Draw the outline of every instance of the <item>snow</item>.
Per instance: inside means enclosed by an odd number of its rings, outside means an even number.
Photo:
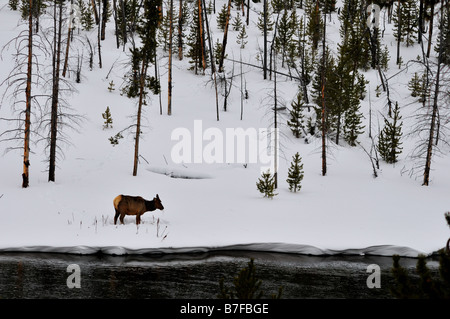
[[[223,97],[219,95],[220,105],[220,121],[216,121],[214,88],[209,75],[201,76],[187,70],[187,57],[182,61],[174,60],[173,114],[167,117],[167,57],[160,55],[163,115],[159,114],[159,98],[152,95],[143,115],[143,133],[140,143],[140,162],[137,176],[132,176],[134,137],[131,131],[126,131],[117,146],[112,146],[107,139],[133,123],[137,108],[135,102],[119,94],[128,59],[126,52],[116,48],[112,22],[105,41],[102,45],[103,69],[96,65],[91,72],[84,62],[82,83],[74,85],[77,91],[67,98],[75,113],[84,116],[78,131],[65,130],[71,145],[60,144],[64,156],[59,159],[55,182],[47,182],[47,154],[44,143],[32,144],[29,188],[21,189],[22,150],[5,152],[8,147],[22,145],[9,142],[0,143],[0,251],[122,254],[173,253],[228,249],[255,250],[317,255],[334,254],[398,255],[413,257],[423,254],[429,255],[443,247],[449,236],[443,213],[449,210],[450,165],[448,156],[434,157],[431,185],[421,186],[420,176],[411,177],[404,170],[414,164],[407,154],[416,145],[414,140],[405,139],[400,161],[394,165],[382,162],[378,177],[373,179],[371,163],[362,148],[345,145],[333,146],[329,148],[327,176],[321,176],[320,140],[312,138],[310,143],[294,139],[285,124],[281,129],[282,136],[277,195],[273,199],[263,198],[256,188],[256,182],[261,173],[261,163],[175,163],[170,154],[176,142],[171,137],[174,130],[184,127],[194,135],[194,121],[202,120],[202,134],[209,128],[219,129],[225,137],[226,128],[270,128],[272,119],[271,91],[273,82],[263,80],[260,69],[242,66],[250,99],[244,101],[244,120],[240,120],[240,78],[235,78],[227,113],[222,110]],[[166,209],[145,213],[138,227],[133,216],[125,216],[125,225],[114,225],[113,199],[119,194],[138,195],[150,200],[158,193]],[[406,107],[402,110],[405,132],[413,125],[408,115],[415,112],[406,84],[414,73],[413,66],[390,81],[392,98]],[[368,95],[361,105],[368,126],[369,96],[374,117],[382,123],[381,113],[385,111],[385,94],[375,98],[375,88],[379,83],[376,72],[368,71],[365,75],[370,82]],[[19,14],[2,5],[0,9],[0,42],[2,46],[19,32],[23,26],[18,26]],[[300,192],[291,194],[285,181],[291,158],[297,151],[301,154],[305,174]],[[254,64],[262,39],[255,25],[251,21],[247,47],[242,52],[243,61]],[[278,94],[289,106],[297,91],[297,83],[279,76]],[[335,13],[327,36],[331,46],[339,42],[339,28]],[[235,41],[236,32],[230,31],[228,57],[239,60],[239,47]],[[4,51],[0,67],[2,79],[10,72],[12,65]],[[104,129],[102,114],[109,105],[114,128]],[[404,61],[417,56],[420,48],[416,45],[411,48],[402,47]],[[0,109],[0,117],[11,117],[11,106],[4,100]],[[394,53],[396,46],[389,28],[383,40]],[[388,77],[398,72],[393,53]],[[213,39],[222,39],[222,34],[216,28],[213,17]],[[360,139],[364,146],[370,147],[367,130]],[[115,82],[115,92],[107,89],[111,80]],[[232,62],[227,61],[226,68],[231,73]],[[285,123],[287,115],[282,113],[280,122]],[[210,141],[203,139],[203,152]],[[216,8],[221,8],[223,1],[217,1]],[[252,18],[255,22],[258,16],[252,11]],[[95,40],[95,31],[87,35]],[[239,74],[239,66],[235,64],[235,74]],[[2,120],[1,132],[6,129]]]

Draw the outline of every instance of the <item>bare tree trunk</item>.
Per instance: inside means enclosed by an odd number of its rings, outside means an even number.
[[[181,61],[183,58],[183,33],[182,35],[183,29],[183,16],[182,14],[183,0],[179,0],[180,4],[179,5],[178,27],[178,59]]]
[[[101,23],[101,40],[105,40],[105,34],[107,18],[107,14],[108,14],[107,10],[108,0],[102,0],[103,4],[103,9]]]
[[[263,69],[263,78],[266,79],[267,79],[267,15],[268,13],[267,0],[264,0],[264,13],[263,11],[264,19],[264,41],[263,39],[264,45],[264,50]]]
[[[321,123],[322,121],[322,176],[325,176],[327,172],[326,155],[326,139],[327,129],[326,127],[327,123],[326,118],[327,114],[326,114],[325,91],[326,80],[325,76],[326,72],[325,73],[326,65],[326,48],[325,44],[326,34],[326,13],[324,13],[324,33],[322,47],[323,47],[322,70],[322,109],[321,114],[322,118]]]
[[[278,183],[277,169],[278,163],[278,130],[277,109],[278,105],[277,100],[277,87],[276,66],[276,62],[274,59],[274,113],[274,135],[275,133],[274,140],[274,188],[277,189]]]
[[[49,174],[48,181],[55,181],[56,155],[56,147],[58,124],[58,116],[59,94],[60,69],[61,51],[62,18],[62,12],[63,2],[59,2],[59,9],[58,24],[56,29],[56,0],[55,2],[54,31],[53,68],[53,78],[52,99],[51,112],[50,145]]]
[[[118,20],[117,13],[118,15],[117,6],[116,0],[113,0],[113,10],[115,26],[116,44],[118,49],[120,46],[119,35],[118,24]]]
[[[122,34],[124,46],[124,50],[125,49],[125,45],[127,42],[126,22],[126,14],[125,9],[124,0],[120,0],[120,3],[122,11]]]
[[[231,0],[228,0],[227,14],[225,27],[223,40],[222,47],[221,57],[220,58],[218,70],[219,72],[223,72],[223,66],[225,54],[226,49],[228,32],[230,15],[231,5]]]
[[[428,59],[430,56],[432,40],[433,29],[434,19],[434,3],[431,3],[431,9],[429,25],[429,33],[428,40],[427,55],[426,55]]]
[[[102,64],[101,49],[101,26],[99,22],[98,25],[98,46],[99,64],[99,68],[102,68]],[[101,8],[101,3],[99,0],[99,14],[100,16]]]
[[[397,65],[400,64],[400,49],[401,37],[402,19],[402,12],[400,0],[398,0],[398,21],[397,40],[397,58],[396,63]]]
[[[66,50],[64,63],[62,75],[64,78],[66,75],[66,71],[67,71],[69,55],[71,39],[72,35],[72,21],[70,18],[69,20],[68,35],[67,37]],[[73,2],[73,0],[71,0],[71,5]]]
[[[138,164],[139,158],[139,144],[140,134],[141,120],[142,108],[144,97],[145,84],[145,80],[147,72],[147,68],[146,57],[142,62],[142,68],[140,76],[140,85],[139,98],[138,107],[137,120],[135,140],[134,166],[133,169],[133,176],[137,175]]]
[[[206,63],[205,44],[204,34],[203,25],[203,18],[202,0],[198,0],[198,5],[199,25],[200,38],[201,46],[201,55],[202,61],[203,75],[206,69]]]
[[[431,166],[431,162],[433,150],[433,144],[435,135],[435,131],[437,135],[438,133],[436,128],[438,119],[438,100],[440,80],[440,76],[444,42],[443,32],[444,28],[444,0],[441,0],[441,7],[442,11],[440,25],[440,49],[439,51],[438,62],[435,86],[435,90],[433,100],[432,113],[430,127],[428,142],[426,159],[425,163],[424,174],[423,186],[428,186],[429,184]]]
[[[95,22],[98,26],[99,23],[99,14],[98,14],[95,2],[95,0],[91,0],[91,4],[93,9],[94,14]]]
[[[172,110],[172,44],[173,22],[173,0],[170,0],[169,5],[170,6],[169,11],[169,18],[170,22],[169,31],[169,53],[168,72],[168,109],[167,114],[171,116]]]
[[[23,188],[27,188],[29,185],[29,171],[30,161],[29,163],[30,139],[31,115],[31,103],[32,65],[33,51],[32,53],[33,39],[33,28],[32,11],[30,8],[29,12],[28,21],[29,32],[28,30],[28,62],[27,69],[26,92],[25,90],[26,96],[25,125],[24,136],[24,150],[23,163],[22,186]],[[32,8],[33,0],[29,0],[29,7]]]
[[[250,0],[247,0],[247,10],[246,23],[247,27],[249,25],[249,21],[250,9]]]

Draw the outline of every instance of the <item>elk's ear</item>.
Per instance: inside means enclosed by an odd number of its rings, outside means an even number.
[[[159,199],[159,195],[157,193],[156,198]]]

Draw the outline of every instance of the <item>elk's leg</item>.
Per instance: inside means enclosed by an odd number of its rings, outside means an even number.
[[[118,217],[119,217],[120,214],[121,213],[116,210],[116,211],[114,219],[114,224],[116,225]]]
[[[137,214],[136,217],[136,223],[137,225],[140,224],[141,221],[140,214]]]
[[[125,213],[121,213],[120,215],[120,219],[119,217],[121,224],[124,224],[124,221]]]

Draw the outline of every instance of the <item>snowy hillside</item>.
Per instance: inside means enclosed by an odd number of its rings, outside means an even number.
[[[242,51],[236,42],[237,32],[230,29],[225,64],[226,72],[235,74],[226,113],[223,109],[223,94],[219,92],[220,121],[216,120],[216,97],[210,69],[203,75],[194,75],[186,56],[181,62],[174,56],[172,115],[167,115],[167,76],[168,54],[158,49],[161,96],[150,94],[142,119],[143,124],[139,150],[140,158],[137,176],[132,176],[134,149],[134,129],[127,129],[136,120],[137,100],[120,95],[125,73],[129,71],[129,51],[116,48],[113,20],[107,24],[106,38],[102,43],[102,69],[98,65],[97,50],[94,56],[94,68],[90,71],[87,62],[86,37],[97,46],[97,28],[79,33],[71,48],[72,52],[84,52],[81,83],[76,83],[72,72],[69,79],[76,90],[65,98],[73,113],[83,117],[76,129],[62,128],[67,140],[60,142],[55,182],[48,182],[48,151],[46,143],[36,134],[32,135],[30,162],[30,187],[21,188],[23,141],[4,140],[0,144],[0,251],[33,251],[118,254],[156,252],[182,252],[224,248],[265,250],[319,255],[336,253],[416,256],[420,253],[431,254],[444,246],[450,234],[443,215],[450,210],[450,160],[442,144],[443,155],[433,157],[430,186],[422,186],[422,171],[409,175],[417,160],[409,156],[417,143],[417,136],[409,135],[415,127],[414,115],[420,106],[410,94],[407,85],[419,66],[405,63],[421,54],[420,46],[401,47],[404,65],[401,70],[395,63],[396,42],[391,24],[387,24],[382,43],[389,47],[391,59],[385,76],[389,79],[391,100],[398,101],[403,117],[403,150],[397,163],[389,164],[381,160],[377,178],[373,177],[372,164],[362,147],[329,142],[327,175],[321,176],[321,136],[296,139],[286,124],[288,111],[279,111],[280,148],[277,195],[272,199],[264,198],[255,187],[268,152],[258,142],[258,161],[241,163],[236,157],[227,157],[227,130],[240,128],[260,133],[273,127],[273,80],[263,80],[262,70],[248,64],[261,65],[262,35],[256,25],[263,4],[251,2],[250,24],[247,28],[248,42]],[[373,135],[377,133],[386,112],[386,93],[375,94],[380,81],[376,70],[362,72],[368,81],[366,97],[361,102],[364,130],[358,139],[366,149],[370,149],[371,141],[368,135],[369,115],[371,111]],[[125,225],[114,225],[113,199],[119,194],[138,195],[150,200],[159,194],[165,210],[145,213],[138,227],[133,216],[125,216]],[[0,43],[2,47],[27,27],[17,11],[11,11],[3,0],[0,6]],[[277,96],[289,110],[296,96],[299,83],[285,76],[277,75]],[[286,180],[292,157],[298,151],[302,159],[304,174],[299,193],[290,192]],[[327,44],[334,55],[340,40],[338,14],[334,11],[327,20]],[[1,82],[13,68],[14,45],[4,49],[0,63]],[[216,0],[216,14],[208,15],[213,42],[222,41],[223,33],[217,28],[216,17],[226,0]],[[181,136],[190,138],[191,162],[179,163],[176,150],[181,144]],[[18,112],[13,110],[6,96],[0,106],[0,119],[17,118]],[[241,121],[241,66],[231,60],[246,62],[242,67],[242,79],[249,96],[244,101]],[[108,106],[113,120],[112,128],[105,128],[102,116]],[[3,119],[0,123],[0,133],[13,128],[14,124]],[[123,137],[114,147],[108,139],[123,130]],[[39,61],[49,68],[52,58],[41,56]],[[288,74],[288,69],[277,62],[277,71]],[[49,131],[43,128],[38,132],[46,138]],[[212,152],[208,145],[223,145]],[[111,81],[115,83],[115,90],[108,91]],[[6,88],[4,84],[0,88],[2,95]],[[215,139],[223,144],[210,144]],[[232,7],[232,16],[239,12]],[[75,70],[75,55],[71,61]],[[304,9],[297,9],[299,17]]]

